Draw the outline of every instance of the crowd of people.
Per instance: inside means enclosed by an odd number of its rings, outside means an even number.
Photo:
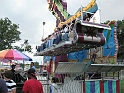
[[[73,26],[75,25],[73,24],[71,25],[69,26],[71,27],[65,27],[64,29],[60,30],[57,31],[47,36],[49,37],[46,37],[48,38],[42,39],[42,44],[41,45],[37,47],[37,52],[39,52],[52,46],[56,46],[55,45],[60,43],[61,42],[70,40],[68,41],[72,41],[74,38],[74,33],[72,29],[72,25]]]
[[[38,52],[43,51],[43,50],[48,48],[52,46],[56,46],[54,45],[61,43],[59,42],[68,41],[73,41],[74,39],[74,34],[73,29],[75,20],[74,22],[73,20],[73,22],[66,26],[61,29],[59,28],[58,27],[56,31],[49,35],[48,36],[47,38],[41,40],[42,42],[42,44],[41,45],[36,47],[37,51]],[[83,18],[84,21],[89,21],[92,15],[88,13],[87,12]],[[76,29],[78,29],[77,27]]]
[[[17,90],[17,82],[21,82],[19,81],[18,81],[16,77],[15,66],[17,65],[12,65],[11,68],[11,70],[7,70],[3,73],[1,74],[0,72],[0,93],[18,93]],[[30,67],[30,68],[27,72],[27,80],[23,81],[24,82],[22,90],[22,93],[44,93],[42,84],[41,82],[37,80],[36,73],[36,69],[33,62],[31,62]],[[21,77],[21,75],[16,76],[19,78],[20,78],[21,81],[23,77]]]

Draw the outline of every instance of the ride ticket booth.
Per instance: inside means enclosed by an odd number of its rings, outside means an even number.
[[[59,62],[57,67],[55,71],[56,76],[58,74],[60,75],[61,73],[61,77],[59,77],[59,79],[64,79],[64,82],[61,82],[61,80],[60,81],[58,84],[57,93],[120,93],[120,74],[119,76],[120,71],[124,68],[124,65],[112,64],[95,64],[87,63],[63,62]]]

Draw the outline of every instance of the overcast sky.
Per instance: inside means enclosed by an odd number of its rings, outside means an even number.
[[[43,22],[47,22],[46,23],[44,26],[44,31],[45,36],[46,36],[51,33],[52,33],[54,28],[55,28],[55,18],[50,12],[48,9],[47,0],[0,0],[0,18],[3,18],[8,17],[13,23],[18,24],[19,24],[19,31],[23,33],[20,36],[22,40],[22,41],[19,42],[21,43],[26,39],[28,39],[30,44],[34,49],[36,45],[40,45],[42,36],[43,34]],[[124,0],[96,0],[97,3],[99,8],[101,11],[101,22],[104,22],[108,20],[120,20],[124,19],[124,10],[123,12],[124,6]],[[68,5],[68,11],[70,14],[74,14],[78,9],[81,5],[81,1],[83,6],[85,6],[92,0],[66,0]],[[34,61],[38,61],[41,62],[41,57],[33,57],[33,54],[29,54],[29,56],[33,58]],[[35,49],[32,50],[35,52]]]

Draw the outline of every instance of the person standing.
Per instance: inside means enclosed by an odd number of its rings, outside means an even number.
[[[36,69],[34,65],[34,62],[31,62],[30,67],[31,68],[33,68],[36,72]]]
[[[24,79],[20,74],[21,73],[18,73],[15,69],[16,65],[14,64],[12,65],[11,66],[12,78],[12,80],[16,83],[18,83],[25,80]]]
[[[1,77],[2,77],[0,73],[0,92],[1,93],[7,93],[8,91],[6,84],[6,83]]]
[[[23,87],[22,91],[24,92],[22,93],[45,93],[43,91],[43,87],[40,81],[38,81],[36,77],[35,70],[32,68],[29,69],[27,75],[28,73],[27,77],[28,75],[28,80],[25,81]]]
[[[51,79],[51,80],[50,93],[57,93],[58,92],[57,89],[58,86],[57,86],[56,82],[58,82],[58,79],[54,77]]]
[[[12,79],[12,71],[11,70],[7,70],[6,72],[5,70],[4,77],[5,81],[6,79],[6,83],[8,90],[8,92],[6,93],[16,93],[16,84]]]
[[[14,65],[11,65],[12,77],[12,79],[15,83],[16,81],[16,80],[15,76],[16,78],[15,73],[15,69],[16,65],[12,64]]]

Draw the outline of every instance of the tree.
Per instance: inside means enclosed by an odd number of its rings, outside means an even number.
[[[20,36],[21,32],[19,30],[18,32],[19,26],[20,25],[17,25],[11,22],[8,18],[3,18],[5,19],[0,19],[0,51],[6,49],[16,49],[22,52],[25,51],[32,52],[32,48],[31,45],[29,45],[27,38],[21,46],[13,46],[12,44],[17,42],[17,41],[21,40]]]
[[[118,55],[118,59],[124,59],[124,20],[118,20],[117,23],[117,33],[118,37],[117,35],[119,46]]]
[[[13,48],[12,47],[12,43],[16,43],[14,42],[21,40],[19,35],[22,33],[19,31],[18,30],[19,26],[11,22],[8,18],[3,18],[5,19],[0,19],[0,50],[7,49]]]
[[[39,63],[40,62],[34,62],[34,64],[36,68],[40,68]]]
[[[23,63],[22,63],[20,63],[20,67],[22,67],[23,69],[24,65]]]
[[[14,46],[14,49],[16,49],[22,52],[25,51],[32,53],[32,49],[31,44],[30,46],[27,39],[26,38],[23,44],[22,43],[20,48],[19,46]]]

